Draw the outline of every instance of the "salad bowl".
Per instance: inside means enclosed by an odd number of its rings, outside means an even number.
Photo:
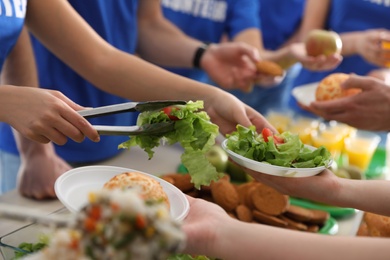
[[[265,162],[261,162],[247,158],[230,150],[227,146],[227,138],[221,144],[222,148],[226,151],[231,159],[238,164],[249,169],[266,174],[284,177],[306,177],[313,176],[318,174],[327,168],[331,167],[332,159],[327,166],[322,166],[311,168],[294,168],[278,166],[270,164]],[[311,146],[305,145],[308,148],[313,150],[317,148]]]

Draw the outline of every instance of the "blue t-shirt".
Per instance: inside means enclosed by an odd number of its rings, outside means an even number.
[[[293,35],[300,25],[303,13],[305,2],[305,0],[259,0],[260,7],[257,14],[260,19],[264,47],[268,50],[277,50]],[[284,80],[279,85],[267,88],[263,88],[259,86],[255,86],[251,93],[244,93],[238,90],[229,91],[245,103],[249,105],[261,113],[265,114],[270,110],[276,110],[280,112],[285,112],[288,108],[288,101],[289,99],[293,81],[301,69],[301,64],[296,64],[289,69]]]
[[[0,71],[7,57],[11,51],[17,40],[23,27],[27,4],[27,0],[18,1],[12,0],[0,0],[0,55]]]
[[[210,0],[206,1],[190,0],[186,1],[178,0],[161,0],[162,8],[164,16],[178,27],[187,35],[201,41],[217,43],[221,41],[223,35],[226,34],[229,38],[233,38],[240,32],[246,29],[253,28],[259,28],[259,20],[257,16],[258,5],[257,1],[247,0],[235,1],[237,0]],[[168,70],[186,77],[203,82],[211,83],[205,72],[198,69],[167,68]]]
[[[126,52],[134,53],[137,40],[137,16],[138,0],[117,0],[113,1],[101,0],[69,0],[71,4],[80,15],[105,39],[114,46]],[[55,89],[60,91],[78,104],[88,107],[93,107],[128,102],[128,100],[107,93],[95,87],[81,77],[42,46],[37,40],[33,38],[33,42],[39,73],[40,86],[43,88]],[[101,136],[101,140],[98,144],[86,139],[81,143],[77,143],[70,140],[63,146],[56,146],[56,151],[61,157],[70,162],[90,162],[110,158],[119,152],[117,145],[129,138],[125,136]],[[137,115],[133,112],[114,115],[91,119],[91,124],[102,125],[130,125],[135,124]],[[0,148],[8,152],[17,153],[16,146],[9,126],[1,123],[0,128]]]
[[[329,29],[339,33],[358,31],[363,31],[369,29],[379,29],[381,28],[390,29],[390,2],[386,1],[366,0],[332,0],[331,6],[327,21],[327,25]],[[350,73],[354,73],[360,75],[365,75],[372,70],[378,69],[378,67],[367,62],[360,55],[355,55],[351,56],[345,57],[342,62],[335,70],[324,72],[314,72],[303,69],[294,82],[294,86],[298,86],[319,81],[329,74],[337,72]],[[312,115],[298,107],[296,100],[292,97],[289,102],[290,107],[297,113],[308,115]]]

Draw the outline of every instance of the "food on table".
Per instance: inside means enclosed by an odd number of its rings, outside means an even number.
[[[308,56],[317,56],[322,55],[329,56],[341,52],[342,46],[342,41],[340,37],[336,32],[324,30],[316,29],[309,32],[305,40],[305,45]]]
[[[368,212],[365,212],[364,215],[363,219],[358,231],[357,235],[360,236],[384,237],[390,237],[390,217],[376,214]]]
[[[313,150],[305,146],[300,139],[298,134],[293,134],[287,131],[280,134],[274,134],[268,129],[263,129],[262,134],[257,134],[255,126],[251,126],[248,128],[237,124],[237,130],[227,136],[227,148],[232,151],[240,155],[253,160],[279,166],[295,168],[312,168],[322,166],[328,167],[331,160],[331,154],[323,145]]]
[[[147,201],[163,201],[167,205],[168,209],[170,205],[169,202],[168,197],[166,193],[160,183],[156,180],[144,174],[137,172],[125,172],[112,177],[109,181],[105,183],[103,187],[106,189],[120,189],[135,188],[135,187],[140,189],[141,196]]]
[[[154,153],[153,149],[163,143],[171,145],[179,142],[184,149],[184,152],[181,157],[181,161],[191,174],[191,179],[197,189],[202,185],[208,185],[212,180],[217,180],[222,176],[210,162],[206,157],[206,152],[210,150],[215,143],[215,139],[219,133],[219,129],[217,125],[213,124],[205,111],[201,111],[203,108],[203,101],[199,101],[193,102],[189,101],[186,105],[177,105],[169,109],[154,111],[148,111],[140,114],[137,121],[137,125],[141,125],[148,124],[166,122],[174,122],[174,129],[170,132],[155,136],[148,135],[130,136],[129,140],[119,145],[119,148],[125,148],[129,149],[134,146],[138,146],[148,153],[150,159]]]
[[[283,76],[284,72],[283,68],[276,63],[271,61],[265,60],[261,60],[256,63],[257,71],[259,73],[269,76]]]
[[[24,259],[76,260],[81,259],[138,259],[142,260],[157,259],[167,260],[168,256],[181,250],[186,237],[181,228],[180,223],[172,219],[165,204],[160,201],[147,201],[140,195],[139,189],[123,189],[110,190],[106,189],[90,193],[88,205],[75,216],[75,223],[71,228],[58,230],[50,240],[48,246],[37,253],[28,256]]]
[[[344,73],[334,73],[327,76],[319,82],[315,93],[315,97],[317,101],[324,101],[336,99],[345,97],[357,94],[361,92],[361,89],[356,88],[346,89],[341,88],[342,83],[346,81],[350,76]]]
[[[203,186],[200,190],[194,189],[183,192],[190,196],[207,200],[217,204],[223,208],[230,216],[239,220],[251,223],[258,223],[297,230],[311,232],[318,232],[325,224],[328,220],[330,216],[329,212],[324,211],[309,209],[289,204],[289,196],[280,193],[274,189],[264,184],[257,181],[253,181],[240,183],[232,183],[228,175],[225,175],[224,177],[215,182],[213,182],[208,186]],[[175,173],[178,175],[187,175],[180,173]],[[169,174],[171,176],[176,174]]]

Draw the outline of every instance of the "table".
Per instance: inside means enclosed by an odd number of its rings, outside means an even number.
[[[155,153],[153,158],[149,161],[147,154],[142,149],[135,147],[130,150],[125,150],[117,156],[108,160],[97,163],[96,165],[104,165],[125,167],[157,175],[167,173],[175,172],[180,162],[180,157],[183,151],[181,147],[177,145],[172,146],[161,146],[155,149]],[[39,201],[33,200],[20,196],[16,190],[0,195],[0,203],[6,203],[39,209],[44,214],[49,214],[55,212],[64,208],[61,202],[57,200]],[[358,211],[356,214],[342,219],[338,219],[339,229],[337,235],[342,235],[351,236],[355,235],[360,224],[363,213]],[[24,226],[29,223],[24,223],[10,220],[0,219],[0,237],[1,237],[19,228]]]

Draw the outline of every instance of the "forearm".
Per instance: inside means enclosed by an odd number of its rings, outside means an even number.
[[[371,180],[363,181],[359,180],[341,179],[340,182],[342,186],[337,196],[333,202],[332,200],[332,205],[343,207],[349,207],[358,209],[383,215],[390,216],[390,205],[388,199],[390,196],[390,182],[383,180]]]
[[[138,48],[137,53],[144,59],[159,65],[169,67],[193,68],[192,60],[195,52],[195,50],[203,43],[187,36],[170,22],[164,19],[159,19],[162,21],[156,22],[151,22],[149,18],[148,20],[139,23]]]
[[[362,36],[362,32],[347,32],[349,33],[344,33],[340,34],[340,36],[342,40],[342,53],[340,53],[344,56],[349,56],[358,54],[357,44],[360,40]]]
[[[225,221],[218,230],[218,235],[216,238],[217,245],[207,253],[212,256],[227,260],[232,259],[257,259],[261,258],[274,259],[368,259],[373,257],[376,259],[387,259],[390,252],[387,239],[344,237],[337,237],[294,231],[257,224],[253,224],[237,221],[233,223]],[[305,247],[303,245],[310,245]]]

